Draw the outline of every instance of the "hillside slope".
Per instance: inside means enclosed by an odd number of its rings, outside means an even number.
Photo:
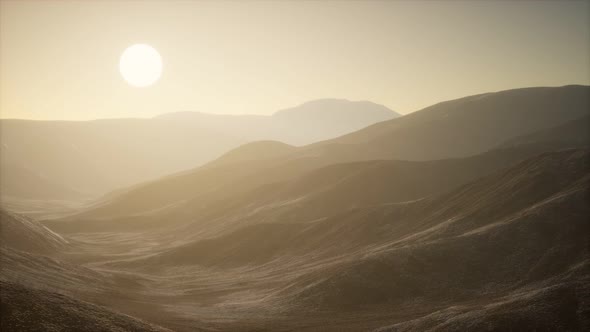
[[[65,295],[37,289],[27,288],[17,284],[0,281],[0,309],[1,316],[0,327],[3,331],[97,331],[113,332],[140,331],[162,332],[170,330],[147,323],[132,317],[114,312],[105,308],[75,299]]]
[[[67,240],[47,228],[38,222],[27,217],[19,215],[0,209],[0,246],[4,247],[8,247],[19,250],[42,254],[53,253],[67,245]]]
[[[504,226],[509,228],[520,220],[523,227],[529,219],[532,235],[537,231],[535,222],[542,220],[559,225],[559,221],[551,218],[558,209],[563,209],[568,223],[575,223],[559,231],[567,232],[590,227],[584,220],[590,210],[582,204],[587,195],[587,186],[590,180],[590,153],[585,150],[567,150],[562,152],[548,153],[524,161],[506,170],[502,170],[448,192],[415,201],[372,205],[359,208],[341,206],[339,212],[316,219],[300,219],[287,224],[282,216],[264,223],[262,218],[252,218],[259,222],[248,225],[240,220],[241,228],[228,234],[210,239],[194,241],[135,265],[154,266],[161,264],[171,267],[184,264],[225,265],[263,263],[279,255],[306,255],[313,251],[330,252],[338,255],[349,254],[366,246],[379,247],[389,242],[395,247],[413,246],[413,253],[424,245],[429,249],[448,242],[454,246],[464,240],[480,237],[490,231],[502,230]],[[555,244],[567,246],[573,260],[581,253],[587,234],[567,234],[573,242]],[[506,245],[518,245],[519,242],[506,237]],[[533,246],[550,246],[550,242],[543,241]],[[489,264],[488,260],[481,260],[481,264]],[[303,213],[295,207],[294,212]],[[347,301],[333,301],[341,304]],[[490,242],[490,246],[500,245]],[[467,250],[463,255],[471,255]],[[457,270],[459,274],[465,271]]]
[[[326,145],[339,144],[352,144],[371,149],[372,158],[392,158],[410,160],[420,160],[441,159],[471,155],[490,149],[512,138],[529,134],[547,128],[589,115],[590,109],[590,86],[579,86],[571,85],[560,87],[545,87],[516,89],[478,95],[442,102],[400,118],[376,124],[344,136],[311,145],[308,149],[315,151]]]
[[[545,129],[526,135],[516,137],[503,143],[500,147],[508,147],[521,146],[535,144],[557,144],[562,145],[566,144],[572,147],[582,147],[590,144],[590,115],[586,115],[584,116],[550,128]]]
[[[354,224],[357,241],[365,241],[378,249],[363,259],[344,261],[325,279],[297,296],[316,305],[338,308],[392,302],[415,301],[423,296],[431,300],[447,301],[495,294],[556,277],[588,260],[587,243],[589,226],[587,218],[590,209],[585,202],[589,199],[590,170],[590,154],[586,151],[572,151],[545,154],[525,161],[505,171],[496,173],[436,198],[414,203],[412,207],[406,207],[401,218],[394,216],[402,212],[394,206],[380,218],[357,219]],[[343,226],[339,224],[340,232],[323,239],[326,244],[347,241]],[[371,240],[362,239],[373,233]],[[377,228],[386,233],[376,233]]]
[[[229,164],[216,161],[202,167],[163,178],[122,191],[79,215],[74,217],[79,219],[125,217],[146,215],[145,205],[161,214],[167,213],[188,202],[204,205],[224,200],[231,196],[247,193],[261,186],[294,180],[309,172],[334,164],[375,159],[440,159],[483,153],[517,137],[538,132],[540,136],[548,134],[543,131],[555,126],[588,115],[589,109],[590,87],[567,86],[558,88],[537,88],[512,90],[479,96],[468,97],[435,105],[413,114],[372,126],[355,133],[333,140],[298,148],[282,149],[281,153],[273,158],[248,158],[252,145],[248,145],[230,152],[225,156],[240,155],[240,161]],[[581,143],[564,140],[550,146],[543,142],[522,148],[539,152],[577,146]],[[575,126],[572,130],[583,136],[584,126]],[[449,142],[459,137],[470,137],[460,144]],[[420,157],[403,153],[408,149],[424,155]],[[503,123],[510,123],[508,127],[502,129]],[[547,140],[554,139],[554,135],[550,133]],[[257,150],[253,156],[262,154]],[[447,119],[447,115],[452,116],[452,121]],[[430,131],[429,126],[437,127]]]
[[[546,330],[584,330],[588,325],[587,281],[590,276],[590,257],[588,252],[590,181],[590,151],[577,149],[540,154],[445,192],[411,201],[344,209],[328,217],[304,222],[275,222],[244,225],[234,231],[214,237],[158,248],[155,253],[107,263],[108,268],[167,276],[169,271],[182,274],[174,280],[184,285],[174,289],[190,289],[191,293],[183,299],[196,308],[200,302],[219,303],[219,308],[235,308],[246,315],[222,326],[242,331],[269,325],[271,330],[350,331],[380,329],[384,331],[401,331],[486,329],[501,331],[510,328]],[[278,312],[277,317],[269,320],[264,313]],[[219,318],[229,315],[231,310],[219,312]]]

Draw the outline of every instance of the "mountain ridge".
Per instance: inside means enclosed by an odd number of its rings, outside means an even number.
[[[45,121],[0,119],[1,158],[4,165],[12,165],[12,168],[4,167],[3,177],[14,182],[9,186],[2,186],[0,194],[5,197],[28,199],[69,199],[97,197],[108,192],[194,167],[217,158],[227,151],[248,142],[265,139],[282,141],[293,144],[302,144],[335,136],[358,129],[365,125],[397,116],[395,112],[371,103],[358,104],[339,101],[335,105],[323,103],[305,111],[305,116],[294,122],[289,119],[278,119],[271,116],[243,115],[226,115],[199,113],[179,113],[160,116],[148,119],[107,119],[88,121]],[[26,180],[24,174],[28,172],[48,181],[40,181],[33,186],[19,186],[19,182]],[[357,115],[353,118],[337,115],[351,112]],[[296,114],[301,110],[294,106],[289,113]],[[327,119],[323,112],[324,107],[330,109]]]

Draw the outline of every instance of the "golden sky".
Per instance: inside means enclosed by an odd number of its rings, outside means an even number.
[[[352,100],[370,100],[402,113],[408,113],[437,102],[473,94],[527,86],[556,86],[570,84],[590,84],[590,1],[485,1],[467,1],[381,1],[377,2],[299,1],[270,2],[140,1],[2,1],[0,7],[0,117],[36,119],[87,119],[121,117],[148,117],[167,112],[188,111],[267,114],[317,98],[344,98]],[[127,46],[143,42],[156,48],[163,59],[163,75],[155,85],[143,88],[131,87],[121,77],[118,67],[119,57]]]

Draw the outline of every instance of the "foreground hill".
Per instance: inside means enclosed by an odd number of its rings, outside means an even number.
[[[489,303],[460,307],[450,307],[416,319],[377,329],[374,332],[447,331],[482,330],[489,331],[509,331],[513,330],[526,331],[552,330],[561,331],[586,331],[590,326],[589,316],[590,308],[585,299],[590,295],[589,278],[588,273],[582,270],[590,267],[585,263],[551,282],[536,288],[532,287],[499,298]]]
[[[29,288],[17,284],[0,281],[0,309],[1,316],[0,327],[3,331],[103,331],[107,332],[144,331],[171,331],[166,329],[147,323],[132,317],[114,312],[105,308],[75,299],[66,295],[55,293],[49,291]]]
[[[338,136],[377,122],[393,118],[399,115],[383,106],[367,102],[354,102],[343,100],[320,100],[279,112],[271,116],[237,115],[217,115],[193,112],[173,113],[149,119],[117,119],[86,121],[37,121],[4,119],[0,120],[0,155],[3,185],[0,189],[1,196],[29,199],[72,199],[88,196],[96,196],[115,189],[193,167],[211,160],[226,151],[253,140],[269,139],[300,145]]]
[[[332,221],[332,227],[338,227],[339,231],[328,233],[332,239],[322,237],[327,248],[331,242],[350,241],[348,233],[353,231],[355,240],[373,245],[382,243],[373,255],[364,253],[366,258],[345,262],[338,267],[339,272],[306,290],[302,297],[321,306],[342,307],[393,301],[415,300],[422,296],[446,300],[485,294],[491,295],[506,290],[551,278],[587,261],[588,219],[590,208],[585,203],[589,197],[590,155],[587,151],[568,150],[562,152],[545,154],[522,162],[505,171],[499,172],[437,197],[413,203],[408,206],[386,206],[378,209],[383,213],[372,212],[374,217],[351,219],[345,232],[342,222]]]
[[[133,313],[140,306],[145,313],[147,305],[141,306],[135,301],[129,299],[129,294],[124,292],[137,287],[138,278],[98,271],[67,261],[67,257],[81,253],[88,255],[78,241],[71,241],[53,232],[34,220],[5,210],[0,210],[0,330],[6,331],[170,331],[122,313]]]
[[[562,132],[564,128],[582,137],[588,128],[581,126],[559,128],[562,124],[587,117],[590,109],[590,87],[580,86],[568,86],[556,88],[536,88],[512,90],[463,98],[434,105],[416,113],[368,127],[355,133],[332,140],[297,148],[272,144],[247,145],[232,151],[214,162],[199,168],[170,176],[121,191],[76,217],[80,219],[143,216],[147,220],[152,220],[152,212],[163,215],[190,201],[196,206],[221,202],[229,196],[244,194],[261,186],[295,180],[309,172],[334,164],[375,159],[443,159],[483,153],[524,135],[540,135],[551,141],[559,135],[545,130],[555,127],[555,132]],[[580,146],[580,139],[574,141],[563,138],[550,147],[544,140],[521,148],[538,152]],[[521,158],[531,155],[524,152]],[[262,154],[269,158],[259,158]]]

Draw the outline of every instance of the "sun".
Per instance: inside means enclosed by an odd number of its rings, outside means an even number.
[[[119,69],[122,76],[130,85],[137,87],[145,87],[153,84],[160,78],[162,71],[162,60],[158,51],[151,46],[146,44],[135,44],[125,49],[120,58]]]

